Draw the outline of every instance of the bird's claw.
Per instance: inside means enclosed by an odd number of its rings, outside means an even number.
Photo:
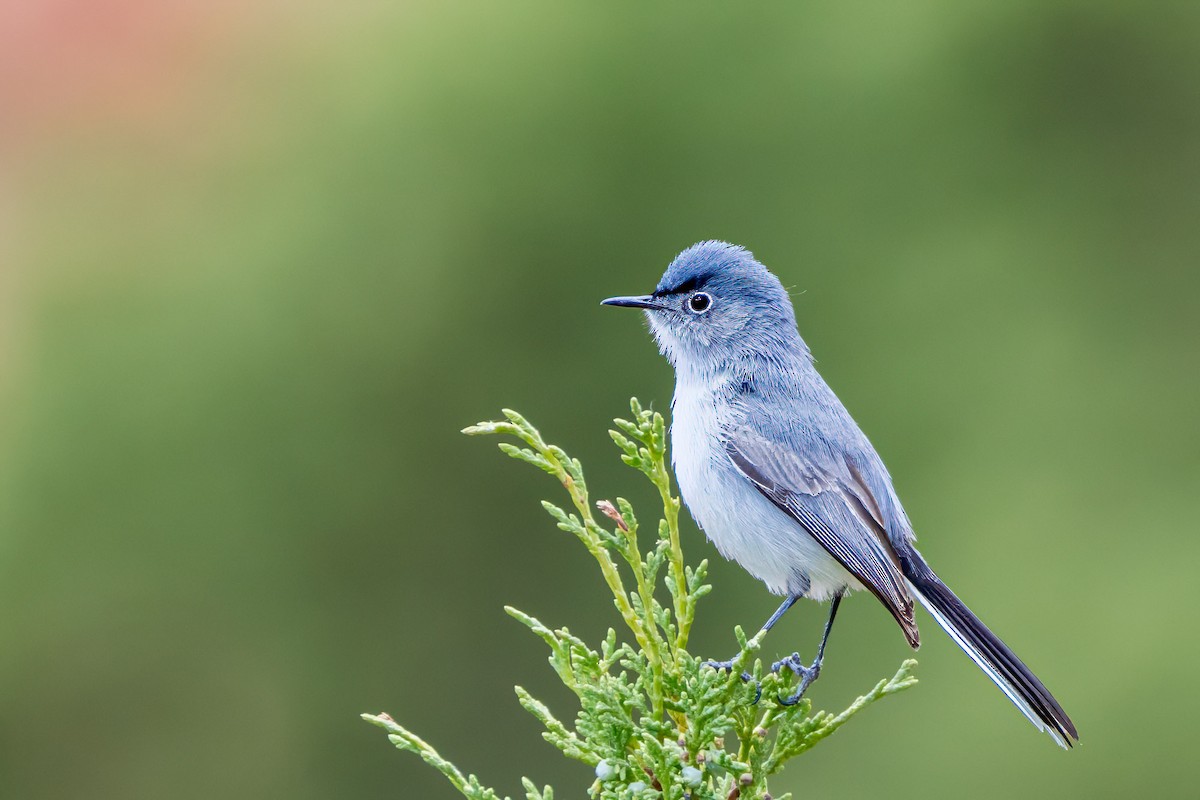
[[[703,666],[708,667],[721,672],[732,673],[734,665],[734,659],[722,661],[712,660],[703,661]],[[748,682],[753,679],[749,672],[743,671],[741,675],[742,682]]]
[[[772,673],[778,674],[785,667],[801,679],[796,692],[787,697],[777,697],[777,702],[783,706],[793,706],[800,702],[810,685],[819,677],[821,666],[820,660],[815,661],[810,665],[805,665],[801,659],[799,653],[794,653],[789,656],[774,663],[771,668]]]
[[[732,673],[734,665],[734,659],[724,661],[710,660],[704,662],[703,666],[708,667],[721,672]],[[750,705],[756,705],[762,697],[762,689],[761,682],[756,681],[756,696]],[[748,683],[753,680],[753,676],[747,671],[742,671],[740,675],[741,679],[744,683]]]

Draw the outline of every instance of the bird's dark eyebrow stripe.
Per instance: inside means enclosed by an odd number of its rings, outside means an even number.
[[[711,272],[692,276],[673,287],[669,288],[656,289],[651,296],[656,298],[689,292],[701,288],[712,276]]]

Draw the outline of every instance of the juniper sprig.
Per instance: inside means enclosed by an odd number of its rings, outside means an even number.
[[[630,503],[622,498],[596,501],[590,496],[580,462],[544,439],[517,411],[504,410],[505,421],[482,422],[463,431],[468,435],[501,434],[517,438],[525,447],[505,442],[498,445],[509,456],[529,463],[556,477],[569,495],[569,508],[542,502],[560,529],[575,535],[596,560],[632,642],[611,629],[595,649],[564,628],[553,629],[511,606],[504,610],[549,645],[551,666],[580,702],[572,724],[565,723],[522,687],[515,687],[519,703],[545,726],[544,738],[564,755],[594,767],[596,778],[588,793],[598,800],[732,800],[769,797],[767,781],[791,759],[806,752],[876,700],[914,685],[914,660],[905,660],[892,678],[884,679],[839,714],[813,710],[808,698],[791,707],[770,700],[789,693],[795,675],[771,673],[756,657],[764,630],[749,639],[739,626],[733,631],[740,648],[730,673],[714,671],[686,650],[698,601],[709,592],[706,559],[691,567],[684,562],[679,533],[680,500],[673,494],[666,459],[666,429],[661,414],[644,409],[636,399],[631,401],[632,420],[617,419],[610,435],[621,451],[622,460],[651,480],[663,501],[653,540],[643,552],[638,520]],[[363,714],[363,719],[385,729],[395,747],[417,753],[471,800],[501,800],[498,794],[439,755],[437,750],[384,714]],[[553,791],[523,778],[526,800],[553,800]],[[664,584],[670,603],[660,603],[655,589]],[[764,702],[756,702],[760,686]]]

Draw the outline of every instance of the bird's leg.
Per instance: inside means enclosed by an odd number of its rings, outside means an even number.
[[[809,687],[819,676],[827,642],[844,590],[840,590],[833,598],[829,614],[815,660],[811,665],[804,665],[799,654],[795,653],[788,657],[772,664],[772,672],[778,673],[785,666],[801,679],[797,692],[786,698],[779,698],[780,705],[791,706],[800,701]]]
[[[764,634],[772,628],[784,614],[788,610],[800,599],[800,595],[789,596],[764,624],[760,632]],[[719,671],[731,672],[737,656],[729,660],[723,661],[710,660],[703,665]],[[752,677],[748,672],[743,671],[740,676],[744,682],[749,682]],[[760,685],[754,702],[757,703],[761,695],[761,687]]]

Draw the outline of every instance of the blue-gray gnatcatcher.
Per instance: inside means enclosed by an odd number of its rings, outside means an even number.
[[[671,431],[672,459],[681,494],[695,520],[726,558],[732,558],[785,600],[763,627],[768,630],[799,598],[833,601],[815,661],[806,666],[795,653],[772,667],[789,669],[801,678],[797,693],[781,702],[796,703],[819,673],[826,643],[840,600],[848,590],[868,589],[890,610],[913,649],[920,645],[913,604],[914,597],[1032,723],[1066,748],[1079,739],[1074,724],[1044,685],[1006,645],[981,622],[936,575],[913,546],[914,533],[879,455],[815,368],[808,348],[798,333],[791,301],[779,280],[743,248],[712,240],[692,246],[673,260],[652,295],[608,298],[603,304],[644,309],[659,348],[676,370]]]

